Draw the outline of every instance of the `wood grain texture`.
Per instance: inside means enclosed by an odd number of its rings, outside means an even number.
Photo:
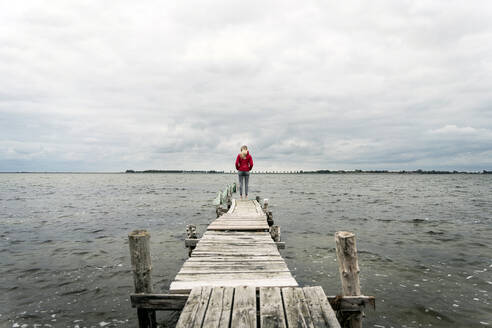
[[[298,285],[289,270],[284,260],[279,253],[278,246],[271,238],[265,214],[256,200],[242,200],[238,201],[233,199],[231,209],[213,222],[197,243],[191,255],[171,283],[170,288],[171,293],[189,292],[192,288],[204,286],[226,286],[231,287],[244,285],[262,287],[290,287]],[[221,228],[218,230],[210,230],[214,225]]]
[[[339,271],[342,285],[343,296],[356,296],[361,295],[359,276],[360,268],[359,270],[355,233],[344,231],[339,231],[335,233],[336,251],[339,267]],[[352,315],[349,324],[350,328],[362,328],[362,313]]]
[[[231,315],[234,289],[230,287],[217,287],[213,288],[206,314],[204,319],[202,328],[228,328],[230,324]]]
[[[235,288],[232,315],[231,327],[235,327],[244,328],[248,327],[255,328],[257,327],[256,308],[256,290],[254,287],[246,286],[243,286]]]
[[[210,298],[212,290],[213,289],[207,286],[205,287],[196,288],[191,291],[188,299],[177,323],[176,328],[190,328],[194,327],[199,328],[202,326],[203,321]]]
[[[302,288],[282,288],[282,294],[288,326],[290,328],[314,328],[310,313],[306,302]]]
[[[280,288],[276,287],[264,287],[259,290],[260,298],[260,326],[266,328],[286,328],[285,316],[284,311]]]

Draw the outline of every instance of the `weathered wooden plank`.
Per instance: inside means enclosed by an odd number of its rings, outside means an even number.
[[[289,328],[314,328],[313,322],[308,308],[302,288],[281,288],[284,303],[287,322]]]
[[[197,253],[193,252],[194,257],[204,256],[208,257],[209,256],[229,256],[233,257],[248,256],[265,256],[269,255],[268,252],[261,252],[253,251],[255,252],[241,251],[236,252],[232,251],[227,252],[229,251],[206,252],[198,251]]]
[[[264,232],[248,232],[232,231],[228,232],[216,231],[208,231],[204,232],[203,236],[213,235],[214,236],[222,236],[226,237],[241,236],[247,236],[245,237],[253,236],[251,237],[258,236],[264,236],[268,235]]]
[[[340,325],[337,319],[336,315],[328,301],[328,300],[321,286],[316,286],[312,287],[306,287],[311,290],[317,296],[317,300],[319,303],[321,308],[321,312],[326,323],[328,327],[333,328],[340,328]]]
[[[277,252],[277,248],[273,249],[275,250],[262,249],[254,250],[241,249],[233,250],[234,249],[228,250],[219,250],[221,249],[213,250],[200,250],[196,249],[193,253],[194,256],[206,255],[209,256],[214,256],[229,255],[238,257],[241,256],[245,255],[254,256],[260,256],[269,255],[273,252]],[[273,254],[276,255],[275,253]]]
[[[253,260],[255,259],[248,260],[239,258],[235,258],[225,259],[219,258],[218,260],[214,260],[214,258],[200,257],[195,257],[197,258],[190,259],[183,264],[183,267],[190,266],[194,267],[207,266],[243,266],[258,265],[263,266],[270,265],[286,265],[281,257],[272,257],[267,259],[261,260]]]
[[[322,303],[318,296],[318,293],[314,287],[304,287],[303,289],[307,304],[315,327],[323,327],[340,328],[340,326],[333,311],[330,306],[331,311],[335,317],[335,322],[333,322],[332,317],[329,313],[329,311],[326,307],[322,306]],[[329,304],[325,295],[325,301]],[[321,290],[323,294],[325,293]]]
[[[235,222],[236,223],[242,221],[261,222],[266,222],[266,218],[254,216],[228,216],[225,214],[215,220],[213,223],[217,223],[227,221]]]
[[[267,261],[268,262],[285,262],[281,256],[277,255],[270,255],[268,256],[246,256],[242,257],[232,256],[194,256],[188,259],[185,263],[204,262],[217,262],[221,263],[234,262],[253,262],[251,261],[263,262]]]
[[[275,268],[270,270],[266,270],[264,269],[260,270],[253,267],[253,268],[238,269],[234,268],[210,269],[206,270],[200,269],[192,269],[180,270],[178,274],[196,275],[211,274],[220,274],[218,275],[227,274],[244,274],[263,273],[267,273],[271,274],[278,273],[290,273],[289,269],[279,269]]]
[[[253,241],[263,242],[272,240],[270,234],[267,235],[263,232],[260,232],[266,235],[263,235],[258,236],[252,235],[235,235],[228,236],[218,235],[204,234],[200,240],[206,242],[214,242],[219,243]],[[216,231],[212,230],[206,232],[224,232],[222,231]],[[254,231],[249,232],[243,232],[246,233],[254,233]]]
[[[239,214],[236,214],[228,212],[226,213],[218,219],[233,218],[244,218],[249,219],[247,218],[256,219],[262,218],[266,220],[267,216],[266,214],[260,215],[254,212],[243,212]]]
[[[196,249],[209,250],[215,251],[224,249],[231,250],[249,250],[247,251],[256,250],[269,250],[275,251],[275,254],[281,254],[277,250],[277,245],[274,243],[259,243],[255,245],[247,244],[242,245],[222,244],[207,244],[197,245]]]
[[[286,327],[283,305],[280,290],[280,288],[276,287],[262,287],[259,292],[260,298],[260,326],[263,328],[275,327],[279,328]]]
[[[217,223],[225,222],[229,221],[233,223],[237,223],[242,221],[247,222],[255,222],[257,223],[262,222],[266,222],[266,218],[256,217],[247,217],[243,216],[233,217],[229,217],[225,215],[222,215],[210,224]]]
[[[260,217],[249,217],[243,216],[233,217],[229,217],[226,215],[222,215],[221,217],[213,221],[212,223],[218,223],[227,222],[229,221],[233,223],[237,223],[241,221],[246,222],[251,222],[256,223],[266,221],[264,218]]]
[[[226,232],[222,231],[215,231],[207,231],[203,234],[202,239],[207,240],[215,240],[220,241],[225,240],[223,241],[245,240],[261,240],[271,238],[270,233],[250,231],[252,232],[230,231]],[[228,233],[230,235],[224,235]]]
[[[261,271],[265,270],[278,271],[289,271],[287,266],[285,263],[276,261],[278,262],[265,262],[261,263],[251,262],[239,262],[239,264],[223,263],[216,263],[212,262],[208,263],[199,262],[188,262],[184,264],[180,272],[184,273],[183,270],[188,270],[196,272],[201,270],[212,271],[233,271],[250,270]]]
[[[255,256],[253,255],[243,256],[228,255],[210,256],[206,255],[202,256],[194,255],[186,261],[188,262],[228,262],[226,261],[235,262],[239,262],[244,261],[242,262],[257,261],[284,261],[280,255],[263,255]]]
[[[253,215],[238,215],[236,216],[224,214],[215,220],[214,222],[226,221],[227,220],[236,221],[240,220],[251,221],[262,221],[266,220],[266,217],[259,216]]]
[[[252,279],[220,280],[202,280],[180,281],[173,281],[169,287],[170,293],[176,294],[187,293],[193,288],[203,286],[218,286],[231,287],[244,286],[267,287],[275,286],[278,287],[297,287],[298,284],[294,278],[290,277],[290,278],[275,279],[271,278],[267,279]]]
[[[230,287],[215,287],[212,289],[212,293],[204,320],[202,328],[228,328],[230,322],[234,289]]]
[[[206,286],[203,287],[192,289],[189,297],[181,314],[177,324],[175,328],[187,328],[196,327],[201,328],[203,320],[209,301],[212,289],[211,287]]]
[[[228,212],[224,214],[224,215],[216,219],[218,220],[230,218],[243,218],[247,219],[249,218],[253,219],[264,218],[266,219],[267,215],[258,215],[257,213],[253,212],[243,212],[239,214],[236,214]]]
[[[222,271],[226,270],[230,271],[243,270],[251,270],[253,269],[257,271],[268,270],[273,270],[288,271],[286,264],[282,262],[276,262],[272,263],[268,262],[259,263],[253,262],[249,262],[245,264],[244,262],[238,264],[222,263],[206,263],[186,262],[180,271],[181,272],[184,270],[211,270]]]
[[[270,247],[266,248],[245,248],[231,247],[227,248],[225,247],[222,249],[215,247],[203,247],[199,248],[197,247],[194,251],[195,255],[202,254],[237,254],[237,256],[242,254],[247,255],[247,254],[252,255],[268,255],[275,252],[279,252],[275,244]]]
[[[235,229],[231,229],[231,227],[236,227],[253,228],[260,227],[262,230],[266,226],[268,229],[269,227],[267,222],[252,220],[251,221],[241,220],[233,221],[235,220],[224,220],[222,221],[216,222],[212,222],[207,228],[207,230],[213,230],[212,228],[220,227],[229,228],[227,229],[233,230]]]
[[[275,243],[272,239],[268,240],[264,239],[248,239],[226,240],[212,240],[208,239],[206,240],[200,240],[202,246],[213,245],[218,247],[229,246],[229,247],[234,246],[243,247],[254,246],[258,247],[275,245]]]
[[[307,289],[308,288],[303,288],[304,293],[306,301],[306,303],[308,306],[311,316],[314,327],[318,328],[319,327],[327,327],[321,311],[321,308],[317,300],[317,296],[312,293],[313,292]]]
[[[233,273],[227,272],[196,273],[183,273],[179,272],[176,276],[175,281],[181,281],[208,280],[212,281],[219,280],[235,280],[252,279],[250,280],[259,279],[286,279],[292,277],[289,271],[273,272],[254,271],[254,272]]]
[[[248,286],[241,286],[235,288],[233,309],[232,312],[232,316],[231,327],[239,327],[243,328],[249,327],[253,328],[257,327],[256,312],[256,291],[254,287]]]
[[[132,307],[142,308],[146,309],[163,310],[182,310],[189,296],[188,294],[151,294],[135,293],[130,295]]]
[[[265,231],[269,230],[263,226],[234,226],[230,225],[232,226],[213,226],[208,229],[212,230],[216,230],[227,231],[231,230],[242,231]]]
[[[204,239],[203,238],[199,241],[204,245],[221,245],[219,246],[226,245],[235,245],[239,246],[258,245],[270,245],[274,243],[273,239],[259,238],[251,238],[245,239],[247,238],[229,239],[208,239],[210,238]]]
[[[207,231],[216,230],[221,227],[226,228],[229,230],[242,231],[235,227],[241,228],[245,228],[243,229],[249,228],[254,231],[263,231],[265,228],[265,226],[269,228],[269,226],[267,222],[256,220],[252,220],[248,221],[244,220],[223,220],[225,221],[213,222],[207,227]]]
[[[246,250],[244,251],[260,250],[275,251],[277,250],[277,246],[274,242],[270,244],[245,245],[244,245],[218,244],[205,244],[199,245],[194,249],[198,251],[201,250],[209,250],[214,251],[218,249],[223,250]]]
[[[254,251],[263,252],[265,251],[278,253],[278,249],[275,243],[271,244],[264,244],[249,246],[227,245],[228,244],[216,246],[212,245],[198,245],[195,249],[197,252],[202,251],[219,252],[224,251],[228,252],[233,251],[247,251],[249,252]]]
[[[201,240],[201,246],[209,246],[213,245],[217,247],[230,247],[234,246],[241,247],[266,247],[271,246],[276,244],[272,239],[268,240],[262,239],[240,239],[236,240],[219,240],[215,241],[209,240]]]
[[[197,249],[200,248],[215,248],[219,247],[224,248],[228,248],[249,249],[276,249],[276,245],[275,242],[267,243],[268,242],[254,243],[249,242],[247,243],[241,243],[208,243],[204,242],[206,243],[201,243],[197,245]]]
[[[212,235],[214,239],[221,239],[220,236],[223,239],[247,238],[253,238],[264,237],[266,236],[265,232],[261,231],[250,231],[246,232],[242,231],[220,231],[208,230],[204,232],[203,236],[207,237]]]

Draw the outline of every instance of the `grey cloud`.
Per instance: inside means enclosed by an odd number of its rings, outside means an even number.
[[[16,6],[0,5],[0,17],[3,23],[0,35],[0,170],[50,168],[50,162],[54,170],[92,170],[96,171],[151,168],[230,169],[240,146],[245,143],[250,146],[258,169],[361,169],[462,168],[473,170],[491,169],[492,83],[491,65],[492,41],[492,5],[486,0],[471,6],[465,3],[436,1],[324,2],[264,1],[260,2],[220,1],[176,3],[118,1],[73,3],[62,1],[43,3],[26,1]]]

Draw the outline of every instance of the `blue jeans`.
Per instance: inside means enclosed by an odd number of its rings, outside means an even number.
[[[248,196],[248,187],[249,175],[249,171],[238,171],[239,181],[239,188],[240,196],[242,196],[243,182],[244,179],[244,184],[245,196]]]

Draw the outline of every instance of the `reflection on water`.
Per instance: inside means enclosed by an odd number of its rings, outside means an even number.
[[[333,234],[340,229],[354,231],[357,237],[363,294],[377,296],[377,312],[368,310],[365,325],[380,327],[484,327],[492,325],[491,301],[492,271],[491,241],[492,237],[492,177],[487,175],[251,175],[250,195],[269,198],[275,222],[281,226],[286,248],[282,253],[300,285],[322,285],[328,295],[339,294],[340,287]],[[186,223],[195,223],[201,233],[216,214],[211,202],[217,191],[236,179],[236,175],[178,174],[0,174],[0,327],[65,327],[136,326],[136,313],[129,305],[128,294],[133,290],[126,233],[137,228],[150,229],[155,292],[164,292],[188,255],[183,242]],[[176,313],[163,313],[160,318],[170,326],[176,319]]]

